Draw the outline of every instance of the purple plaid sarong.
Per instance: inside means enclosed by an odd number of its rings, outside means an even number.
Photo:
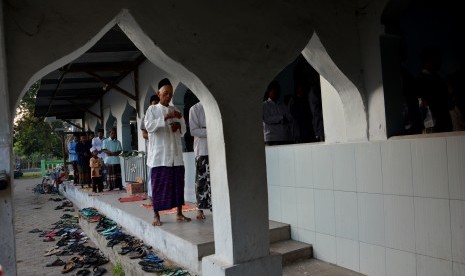
[[[160,167],[153,167],[151,171],[152,199],[153,207],[155,212],[157,211],[168,210],[180,206],[184,205],[184,188],[185,182],[184,178],[185,172],[184,166],[178,166],[170,167],[162,166]]]

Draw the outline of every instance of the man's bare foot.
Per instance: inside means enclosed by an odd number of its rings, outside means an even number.
[[[186,222],[190,222],[191,220],[191,219],[187,217],[182,214],[178,214],[176,215],[176,219],[177,221]]]
[[[151,224],[154,226],[161,226],[162,224],[160,220],[160,217],[158,216],[154,216],[154,222]]]
[[[203,210],[198,210],[196,218],[199,220],[204,220],[206,218],[203,212]]]

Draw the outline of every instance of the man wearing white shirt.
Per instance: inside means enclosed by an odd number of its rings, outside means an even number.
[[[210,173],[209,169],[208,150],[207,140],[206,123],[204,110],[202,104],[199,102],[190,108],[189,115],[189,122],[191,135],[194,136],[194,151],[196,158],[196,197],[198,210],[197,219],[206,219],[202,209],[212,209],[211,194]]]
[[[173,106],[169,105],[173,95],[173,88],[169,80],[165,78],[159,82],[157,93],[160,99],[159,104],[149,107],[146,113],[144,121],[148,136],[149,149],[147,157],[147,164],[151,169],[152,200],[154,212],[154,219],[153,226],[161,226],[159,211],[172,209],[177,206],[177,211],[176,220],[188,222],[190,218],[185,217],[182,212],[182,205],[184,205],[184,178],[185,172],[184,168],[181,138],[186,131],[186,125],[181,113]]]

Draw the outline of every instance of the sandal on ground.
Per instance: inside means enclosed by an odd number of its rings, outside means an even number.
[[[189,218],[183,215],[176,215],[176,220],[180,222],[190,222],[191,220],[191,218]]]
[[[50,263],[46,264],[46,267],[58,266],[62,266],[66,264],[64,261],[59,258],[56,259],[56,260]]]
[[[199,210],[197,213],[197,216],[195,218],[200,220],[205,219],[205,214],[203,213],[204,212]]]
[[[93,276],[99,276],[104,274],[107,270],[105,268],[101,267],[94,267],[93,272]]]
[[[139,248],[135,248],[134,251],[128,254],[129,258],[132,259],[142,258],[146,256],[147,254],[146,250],[141,247],[137,247]]]
[[[64,266],[61,272],[62,273],[67,273],[71,271],[75,268],[75,263],[71,260],[67,262]]]
[[[61,252],[62,251],[58,248],[53,248],[55,249],[52,249],[48,251],[43,255],[45,256],[49,256],[54,255]]]
[[[163,272],[165,269],[163,265],[159,266],[154,266],[151,265],[147,266],[142,266],[142,270],[146,271],[147,272]]]
[[[77,271],[75,275],[78,276],[87,276],[91,275],[91,271],[87,269],[81,269]]]

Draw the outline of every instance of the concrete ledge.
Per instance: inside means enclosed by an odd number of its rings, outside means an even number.
[[[260,275],[275,276],[282,275],[282,259],[281,255],[277,254],[271,254],[262,258],[256,259],[249,262],[231,265],[226,263],[215,255],[208,256],[203,258],[202,263],[202,267],[203,275],[210,276],[235,276]]]
[[[198,230],[191,226],[187,227],[192,223],[177,223],[173,216],[163,216],[164,225],[160,227],[155,227],[151,225],[153,214],[150,210],[145,210],[137,204],[119,203],[118,198],[127,196],[127,193],[115,193],[108,196],[92,196],[70,183],[66,183],[60,187],[60,192],[80,208],[94,207],[101,213],[117,222],[121,226],[126,229],[128,233],[142,240],[148,245],[152,246],[156,251],[160,252],[168,259],[191,271],[201,274],[201,266],[198,245],[182,238],[177,233],[182,232],[186,233],[190,231],[199,236]],[[207,244],[207,248],[212,246]]]

